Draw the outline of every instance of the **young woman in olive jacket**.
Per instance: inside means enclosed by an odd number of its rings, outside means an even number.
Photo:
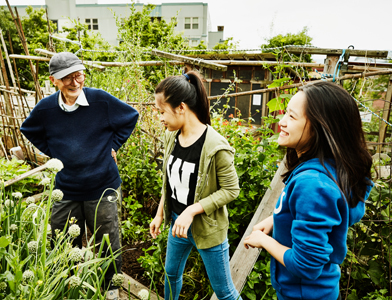
[[[192,248],[196,247],[202,258],[213,289],[219,299],[228,299],[232,300],[241,299],[233,284],[230,273],[229,258],[229,247],[227,238],[228,218],[226,204],[235,199],[239,193],[238,179],[234,166],[234,150],[225,139],[210,126],[209,104],[204,86],[198,74],[192,71],[180,76],[171,76],[162,81],[155,90],[155,102],[160,114],[160,120],[167,128],[164,141],[165,151],[164,155],[162,196],[157,213],[150,225],[150,233],[154,239],[159,233],[163,219],[165,219],[165,226],[170,223],[170,227],[165,266],[167,276],[165,276],[165,300],[177,300],[181,291],[183,274],[186,261]]]

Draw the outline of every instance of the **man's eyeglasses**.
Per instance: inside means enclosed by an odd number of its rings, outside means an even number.
[[[64,85],[69,85],[75,80],[79,83],[83,83],[85,80],[86,74],[82,74],[80,73],[73,76],[68,76],[61,79]]]

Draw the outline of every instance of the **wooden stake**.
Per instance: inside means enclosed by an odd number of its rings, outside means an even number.
[[[9,57],[6,45],[4,39],[2,31],[2,29],[0,29],[0,35],[1,41],[5,55],[11,78],[11,80],[13,84],[14,87],[16,87],[15,77],[14,76],[13,71]]]
[[[29,55],[29,52],[23,30],[18,13],[17,9],[15,6],[15,10],[17,17],[16,19],[13,12],[8,0],[6,0],[6,2],[13,20],[17,29],[19,37],[22,43],[23,48],[26,55]],[[41,90],[38,79],[38,75],[36,73],[33,65],[31,61],[32,60],[29,60],[30,70],[31,68],[32,75],[34,82],[36,92],[40,100],[42,98]]]
[[[391,108],[392,94],[392,74],[389,79],[388,84],[387,93],[385,99],[383,113],[383,119],[389,122],[390,112]],[[384,143],[386,135],[387,127],[388,125],[384,122],[380,125],[379,138],[379,143]],[[383,144],[379,144],[377,148],[377,153],[381,153],[382,148]]]

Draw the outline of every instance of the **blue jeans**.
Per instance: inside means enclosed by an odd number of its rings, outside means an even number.
[[[196,245],[192,235],[190,227],[187,233],[188,238],[180,238],[172,236],[172,228],[178,215],[172,212],[172,221],[169,232],[165,266],[167,276],[165,276],[165,300],[178,300],[182,286],[182,280],[186,262],[192,248]],[[230,272],[229,257],[229,246],[227,238],[222,244],[208,249],[197,249],[201,256],[203,261],[212,287],[219,300],[242,300],[233,283]]]

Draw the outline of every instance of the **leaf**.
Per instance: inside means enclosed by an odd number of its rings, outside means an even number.
[[[282,86],[282,84],[290,80],[292,78],[285,77],[280,79],[275,79],[273,83],[269,85],[268,84],[268,88],[278,87]]]
[[[250,291],[246,290],[248,291],[244,291],[245,295],[251,300],[256,300],[256,293],[253,291],[252,290]]]
[[[272,98],[267,104],[270,113],[275,111],[284,110],[285,108],[284,104],[281,100],[277,98]]]
[[[3,248],[7,247],[11,242],[12,238],[11,236],[4,236],[0,237],[0,247]]]
[[[372,260],[373,261],[369,261],[368,265],[369,265],[368,273],[372,281],[377,285],[381,284],[380,283],[380,277],[382,277],[383,272],[384,274],[383,270],[377,262]]]

